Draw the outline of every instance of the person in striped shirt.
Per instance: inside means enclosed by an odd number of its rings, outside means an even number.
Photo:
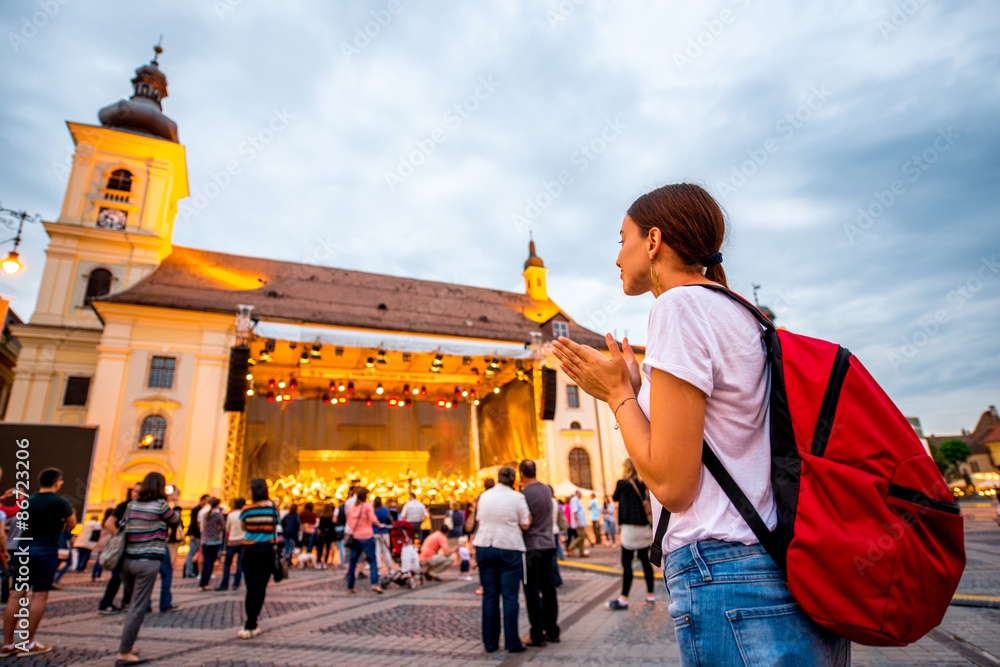
[[[115,665],[144,664],[132,651],[133,646],[143,621],[157,575],[160,570],[162,560],[167,557],[167,543],[168,527],[178,524],[181,520],[180,512],[170,507],[167,501],[165,478],[161,473],[151,472],[142,481],[137,499],[128,504],[125,514],[125,548],[120,568],[125,598],[130,600],[128,614],[125,620]]]
[[[250,639],[259,635],[261,631],[256,623],[264,602],[267,584],[273,572],[274,564],[274,545],[279,518],[277,506],[269,498],[266,479],[255,479],[250,482],[251,499],[252,503],[243,509],[241,519],[245,533],[243,553],[243,571],[246,590],[245,602],[246,620],[244,626],[238,633],[240,639]]]

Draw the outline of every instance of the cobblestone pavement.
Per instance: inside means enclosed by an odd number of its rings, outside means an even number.
[[[444,583],[426,585],[413,591],[393,585],[382,597],[359,585],[357,595],[347,595],[343,570],[293,571],[289,581],[270,585],[261,621],[262,636],[248,642],[235,638],[243,618],[243,591],[200,592],[191,579],[175,578],[174,597],[180,612],[147,615],[135,649],[157,666],[255,667],[349,665],[404,667],[408,665],[622,665],[679,664],[663,580],[657,576],[657,605],[644,605],[642,575],[638,576],[632,588],[632,608],[612,614],[602,606],[619,592],[620,574],[619,550],[600,545],[585,559],[571,558],[561,569],[565,584],[560,590],[561,643],[513,655],[483,652],[480,638],[481,598],[474,594],[475,584],[456,580],[453,570]],[[958,593],[970,596],[950,608],[942,624],[920,642],[904,648],[853,647],[853,665],[870,667],[890,667],[905,665],[1000,665],[1000,608],[963,606],[993,604],[1000,598],[1000,529],[992,522],[967,522],[968,566]],[[96,615],[95,608],[104,584],[92,584],[85,575],[68,574],[63,580],[65,590],[54,592],[38,639],[57,648],[51,653],[37,657],[0,660],[0,664],[21,667],[56,665],[92,666],[113,664],[123,618]],[[528,629],[522,598],[520,627],[523,635]]]

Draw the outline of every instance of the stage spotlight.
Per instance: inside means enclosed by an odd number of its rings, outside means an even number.
[[[422,386],[420,390],[420,394],[421,396],[425,396],[427,395],[427,391],[425,386]]]
[[[355,390],[354,382],[350,380],[347,386],[347,391],[352,394]]]
[[[341,404],[346,403],[347,399],[344,397],[339,397],[337,400],[337,402]]]
[[[328,393],[323,395],[322,400],[324,404],[328,405],[330,402],[330,396]]]
[[[371,399],[367,399],[365,403],[366,407],[370,407],[373,405],[373,401]]]
[[[300,365],[305,365],[310,363],[311,358],[309,352],[304,351],[300,357],[299,362]]]
[[[383,349],[379,349],[377,355],[377,363],[382,364],[386,364],[386,356],[387,352]]]
[[[313,343],[312,349],[310,353],[310,357],[318,359],[321,358],[321,352],[322,346],[319,342]]]
[[[493,391],[495,394],[499,394],[500,393],[500,389],[499,387],[495,387]]]
[[[289,384],[289,389],[293,391],[297,390],[297,381],[294,377],[290,379]]]
[[[276,383],[274,379],[270,379],[268,382],[268,386],[267,384],[269,390],[272,390],[276,388]]]
[[[462,392],[462,388],[460,386],[456,386],[455,390],[455,394],[459,396]]]
[[[445,401],[443,400],[438,400],[437,403],[438,408],[446,406],[445,405]]]
[[[411,404],[410,400],[406,400],[405,405],[406,408],[410,408],[411,406]]]
[[[480,401],[477,399],[473,401],[473,404],[477,406],[480,404]]]
[[[404,394],[409,394],[410,392],[410,387],[408,384],[404,384],[403,391]]]
[[[278,402],[282,402],[283,400],[283,395],[279,394],[278,393],[275,400]]]
[[[459,403],[457,401],[452,404],[452,408],[456,409],[459,407]]]
[[[335,356],[341,357],[344,353],[344,348],[342,347],[336,347],[335,350]]]
[[[379,382],[376,389],[376,393],[379,395],[383,394],[384,390],[382,385]]]
[[[415,395],[419,395],[420,393],[420,389],[416,387],[415,386],[412,390],[412,394]]]
[[[247,374],[246,377],[247,380],[251,380],[253,379],[253,375],[251,374]]]
[[[450,402],[446,402],[445,405],[446,408],[450,408],[452,407],[452,403],[449,401]]]
[[[290,401],[292,400],[292,396],[289,394],[285,394],[283,398],[284,398],[284,401]]]
[[[461,395],[464,397],[468,397],[469,396],[469,392],[467,390],[463,390]]]
[[[247,396],[252,396],[254,395],[254,391],[252,388],[247,390]]]
[[[373,368],[375,364],[375,361],[373,357],[368,357],[366,360],[366,368]]]
[[[267,395],[267,401],[270,402],[274,402],[275,400],[275,396],[273,392],[269,392]]]
[[[344,383],[342,381],[338,384],[337,389],[338,391],[342,392],[344,391],[346,387]]]
[[[390,398],[388,402],[390,406],[394,406],[397,405],[397,400],[394,398]]]
[[[284,380],[282,380],[278,382],[277,386],[281,389],[285,388],[286,384]]]

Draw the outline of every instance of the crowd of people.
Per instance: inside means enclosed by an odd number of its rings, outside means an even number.
[[[426,581],[440,581],[447,571],[456,567],[458,580],[471,581],[474,568],[478,571],[483,608],[483,640],[486,651],[498,650],[501,624],[504,629],[504,649],[514,652],[559,641],[557,589],[562,583],[557,563],[566,549],[589,555],[583,544],[615,543],[618,534],[615,501],[622,503],[623,559],[638,552],[624,549],[630,523],[642,513],[643,501],[627,497],[629,487],[620,482],[613,497],[600,502],[594,493],[586,506],[580,491],[564,501],[555,498],[551,487],[537,481],[534,461],[521,461],[519,492],[514,489],[517,474],[512,467],[501,468],[496,479],[484,479],[484,491],[474,503],[451,502],[431,520],[431,510],[412,493],[401,507],[395,499],[370,498],[369,489],[356,484],[343,502],[279,504],[270,499],[266,480],[256,479],[250,483],[250,498],[237,497],[229,508],[219,498],[204,493],[193,507],[184,511],[179,504],[180,491],[158,473],[150,473],[129,491],[129,497],[100,516],[91,514],[79,528],[70,503],[58,494],[63,475],[54,467],[41,472],[38,492],[24,504],[29,528],[18,536],[12,520],[18,509],[10,492],[4,496],[0,518],[0,552],[5,570],[14,558],[12,537],[30,540],[31,576],[28,632],[15,642],[13,618],[4,624],[3,655],[44,653],[52,649],[34,640],[50,590],[57,590],[59,578],[67,571],[90,572],[91,582],[103,581],[102,554],[122,530],[125,534],[120,559],[108,568],[109,575],[96,609],[102,615],[125,614],[116,665],[145,663],[133,650],[145,615],[152,610],[154,584],[159,576],[159,613],[175,612],[171,591],[175,563],[184,544],[188,545],[180,576],[196,579],[200,591],[245,590],[245,621],[237,636],[249,640],[259,635],[258,619],[269,582],[282,561],[287,568],[344,569],[349,594],[355,594],[357,579],[368,577],[373,593],[383,594],[386,580],[404,564],[399,546],[389,539],[393,531],[402,536],[402,546],[413,548],[412,575]],[[517,628],[518,594],[523,584],[531,631],[522,638]],[[12,615],[28,592],[10,593],[5,614]],[[623,594],[625,608],[630,581],[625,582]],[[648,557],[639,551],[638,557],[648,567]],[[633,493],[646,492],[639,481]]]

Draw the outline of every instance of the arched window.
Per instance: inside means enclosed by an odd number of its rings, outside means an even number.
[[[137,446],[141,449],[153,449],[160,450],[164,448],[165,433],[167,424],[166,419],[162,415],[154,414],[144,418],[141,424],[139,436],[139,440]]]
[[[112,279],[112,275],[110,271],[102,268],[97,268],[90,273],[87,284],[84,299],[84,306],[89,305],[93,299],[107,294],[111,291]]]
[[[570,423],[569,428],[571,430],[581,430],[581,425],[578,421],[574,421]]]
[[[107,183],[107,189],[127,192],[131,192],[132,180],[132,176],[130,172],[124,169],[118,169],[113,171]]]
[[[570,481],[578,487],[585,489],[592,489],[591,463],[589,454],[585,449],[578,447],[572,449],[569,453],[569,473]]]

